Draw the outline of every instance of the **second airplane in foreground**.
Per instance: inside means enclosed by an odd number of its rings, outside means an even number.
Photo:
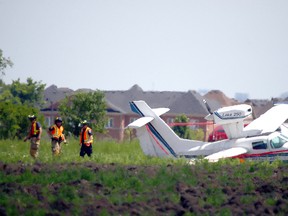
[[[229,139],[213,142],[205,142],[193,140],[183,139],[176,135],[172,129],[159,117],[170,110],[167,108],[159,108],[153,109],[149,107],[145,101],[134,101],[129,103],[133,111],[141,116],[141,117],[127,126],[130,128],[134,128],[140,141],[141,148],[146,155],[165,157],[179,157],[183,156],[189,158],[197,158],[201,156],[210,161],[215,162],[222,158],[235,158],[264,159],[273,160],[277,158],[284,160],[288,160],[288,130],[283,124],[288,117],[288,105],[284,104],[276,105],[244,128],[244,119],[252,114],[252,106],[244,104],[221,108],[209,114],[205,119],[212,120],[217,124],[222,125]]]

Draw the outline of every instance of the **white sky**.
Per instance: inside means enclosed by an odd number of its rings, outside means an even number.
[[[288,90],[287,83],[288,79],[288,0],[137,0],[0,0],[0,47],[3,51],[5,57],[10,57],[14,64],[13,68],[6,70],[4,81],[8,83],[19,78],[24,83],[29,76],[35,81],[40,81],[48,86],[54,84],[60,87],[68,87],[75,90],[79,88],[87,88],[105,90],[127,90],[136,83],[146,91],[150,90],[159,91],[182,91],[206,89],[210,90],[215,89],[220,90],[230,97],[234,97],[234,93],[248,93],[250,98],[267,99],[279,96]]]

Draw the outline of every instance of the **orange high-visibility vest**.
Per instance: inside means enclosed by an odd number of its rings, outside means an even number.
[[[40,131],[38,126],[38,129],[37,126],[37,122],[36,121],[32,123],[30,130],[30,135],[31,137],[36,136],[38,135]]]
[[[52,131],[51,129],[52,138],[60,139],[58,138],[62,137],[64,128],[63,128],[62,124],[59,129],[57,126],[58,125],[54,125],[51,127]]]
[[[90,136],[89,138],[89,131],[92,129],[88,127],[87,127],[84,132],[84,129],[81,129],[80,138],[80,143],[83,143],[88,146],[93,143],[93,136],[91,140],[89,140]],[[83,136],[83,141],[82,139]]]

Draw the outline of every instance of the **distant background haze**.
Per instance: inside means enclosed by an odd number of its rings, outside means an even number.
[[[24,82],[29,76],[35,81],[40,81],[48,86],[54,84],[60,87],[67,87],[72,89],[87,88],[103,90],[127,90],[136,83],[145,91],[151,90],[156,91],[220,90],[229,97],[234,97],[236,93],[248,94],[249,98],[260,99],[268,99],[279,96],[288,90],[287,86],[288,76],[288,0],[208,0],[204,1],[194,0],[147,0],[143,1],[129,0],[0,0],[0,47],[3,51],[4,57],[10,57],[14,64],[11,69],[7,69],[4,81],[8,83],[19,78]]]

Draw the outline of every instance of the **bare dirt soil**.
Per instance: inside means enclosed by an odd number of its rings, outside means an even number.
[[[27,215],[27,209],[36,208],[45,208],[45,215],[101,215],[105,212],[109,215],[215,215],[288,215],[288,177],[282,173],[288,173],[288,167],[284,166],[274,170],[272,176],[265,181],[260,178],[253,178],[253,190],[249,192],[249,185],[242,178],[235,178],[235,186],[227,185],[227,187],[219,186],[219,178],[217,172],[197,171],[198,179],[206,179],[204,182],[200,181],[194,186],[189,185],[180,179],[174,186],[173,193],[177,193],[179,198],[178,202],[173,202],[169,199],[160,200],[156,195],[158,191],[151,191],[150,197],[140,202],[127,202],[114,204],[104,196],[109,196],[110,188],[104,184],[92,182],[82,179],[69,182],[69,186],[77,187],[80,199],[86,197],[87,203],[82,204],[77,211],[78,213],[73,212],[76,204],[59,199],[54,200],[50,200],[43,195],[43,189],[39,184],[35,185],[12,182],[7,183],[0,181],[0,195],[9,195],[14,196],[16,191],[34,196],[42,204],[24,206],[14,201],[13,207],[18,208],[18,212],[23,215]],[[45,164],[37,163],[30,165],[20,164],[7,164],[0,161],[0,171],[6,175],[22,175],[25,171],[30,170],[34,174],[45,173],[52,169],[57,171],[59,174],[70,167],[87,168],[93,171],[97,175],[98,170],[105,170],[110,171],[115,169],[115,164],[101,165],[92,162],[77,164]],[[147,166],[126,166],[127,172],[131,172],[144,171],[147,176],[152,176],[158,171],[159,167]],[[46,188],[47,192],[57,197],[57,193],[62,184],[51,182]],[[226,201],[217,203],[217,199],[221,200],[221,197],[214,197],[215,201],[209,202],[213,193],[213,188],[221,190],[222,198]],[[7,206],[1,205],[1,196],[0,198],[0,215],[8,215]],[[102,200],[95,196],[97,193],[101,194]],[[169,168],[177,172],[176,167],[170,166]],[[233,166],[228,166],[224,169],[233,169]],[[226,173],[233,173],[233,170],[226,170]],[[191,166],[191,172],[195,172],[193,166]],[[138,197],[142,194],[133,194]],[[119,194],[120,197],[127,194]]]

